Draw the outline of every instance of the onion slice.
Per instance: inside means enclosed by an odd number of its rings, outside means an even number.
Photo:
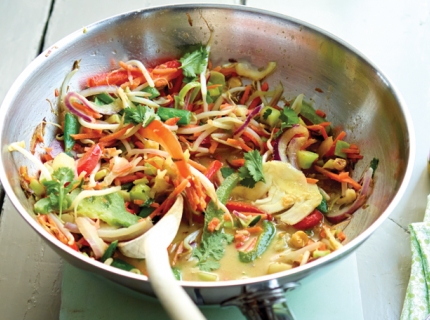
[[[338,223],[346,219],[350,216],[361,207],[365,204],[372,191],[371,185],[373,172],[373,170],[370,166],[364,173],[362,179],[362,187],[359,194],[354,202],[349,206],[341,210],[328,213],[326,216],[328,220],[334,223]]]
[[[67,93],[64,99],[64,102],[66,106],[72,113],[88,122],[94,122],[95,120],[94,118],[88,115],[77,109],[72,105],[71,100],[74,98],[81,101],[78,94],[74,92],[71,92]],[[85,106],[89,108],[89,107],[85,105]]]
[[[305,138],[304,141],[305,143],[309,136],[309,132],[307,128],[301,125],[295,124],[291,128],[287,130],[275,141],[274,160],[278,160],[290,163],[294,166],[294,163],[291,162],[295,160],[293,156],[300,146],[297,141],[292,145],[290,151],[288,152],[287,149],[290,143],[295,136],[301,136]],[[293,159],[289,159],[287,153],[289,153]],[[295,166],[297,167],[297,163]]]
[[[117,240],[120,241],[125,241],[133,239],[141,235],[147,231],[153,226],[152,222],[150,218],[145,218],[147,219],[142,219],[137,222],[139,223],[134,224],[129,227],[125,228],[111,229],[113,228],[99,228],[97,231],[99,237],[105,241],[110,242]]]
[[[91,223],[90,223],[88,218],[81,217],[77,217],[75,220],[77,226],[79,230],[92,249],[94,253],[95,258],[97,259],[101,258],[105,251],[107,250],[108,246],[98,235],[96,227]]]
[[[235,132],[234,130],[234,136],[239,136],[246,128],[249,124],[252,119],[260,112],[263,106],[261,103],[259,106],[258,106],[250,112],[245,121]]]

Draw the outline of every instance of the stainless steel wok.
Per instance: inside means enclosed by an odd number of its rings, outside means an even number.
[[[8,143],[24,140],[28,146],[35,128],[43,119],[56,121],[47,99],[55,103],[54,90],[59,87],[75,60],[80,60],[81,69],[72,80],[71,87],[80,88],[88,76],[108,70],[112,60],[142,59],[145,64],[178,56],[182,45],[208,41],[209,26],[215,30],[211,58],[215,66],[230,59],[250,61],[253,65],[264,66],[270,61],[278,62],[277,72],[268,79],[272,83],[283,82],[287,97],[293,98],[301,92],[319,108],[327,112],[327,117],[335,124],[343,127],[351,141],[355,141],[361,148],[364,158],[356,171],[360,173],[373,157],[379,158],[380,164],[376,174],[375,188],[366,208],[356,212],[345,231],[350,242],[339,251],[301,267],[292,270],[251,279],[222,282],[182,282],[183,287],[197,304],[237,304],[247,316],[254,319],[282,317],[271,309],[274,304],[286,307],[284,291],[298,285],[300,279],[347,256],[368,238],[385,220],[401,199],[410,177],[414,160],[414,138],[411,119],[399,95],[385,76],[355,49],[333,36],[304,22],[278,14],[241,6],[213,5],[175,5],[130,12],[95,23],[64,38],[34,60],[17,79],[7,95],[0,109],[0,139],[2,148],[0,173],[3,186],[14,205],[22,216],[59,255],[73,265],[100,275],[122,285],[149,295],[153,294],[147,277],[126,272],[89,259],[67,247],[45,232],[34,218],[31,205],[20,188],[18,173],[19,166],[25,164],[35,173],[35,168],[19,154],[7,152]],[[53,126],[47,126],[46,142],[53,139]],[[284,318],[289,314],[284,309]]]

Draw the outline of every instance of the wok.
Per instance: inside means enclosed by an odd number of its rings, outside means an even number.
[[[276,61],[278,65],[276,72],[268,78],[270,83],[283,82],[285,96],[290,99],[302,93],[319,108],[327,112],[327,118],[347,131],[348,139],[360,145],[364,158],[355,170],[360,173],[373,157],[379,158],[380,164],[377,170],[375,187],[366,207],[356,212],[345,231],[349,241],[342,249],[308,264],[285,272],[253,278],[222,282],[180,282],[196,304],[237,305],[251,319],[290,318],[285,299],[285,291],[296,287],[301,279],[343,258],[358,248],[384,221],[394,209],[404,193],[410,178],[415,150],[412,123],[407,110],[398,93],[383,73],[354,48],[326,32],[306,23],[283,15],[241,6],[192,4],[165,6],[130,12],[97,22],[66,37],[38,56],[23,72],[10,89],[0,109],[0,139],[2,148],[0,174],[3,187],[20,214],[45,241],[64,259],[75,266],[87,270],[142,293],[153,295],[150,283],[146,277],[117,269],[87,258],[64,245],[47,233],[35,220],[31,204],[21,190],[18,173],[19,166],[28,165],[30,173],[37,170],[19,153],[8,153],[7,146],[12,142],[24,140],[28,147],[35,128],[43,119],[56,122],[48,100],[56,104],[55,89],[59,87],[75,60],[80,60],[80,70],[69,83],[72,88],[81,88],[88,76],[109,70],[111,61],[138,59],[149,65],[180,55],[180,47],[187,44],[206,43],[209,37],[209,27],[214,30],[214,41],[210,57],[215,66],[231,59],[248,61],[257,66],[264,66],[270,61]],[[47,125],[45,137],[47,144],[53,139],[54,127]]]

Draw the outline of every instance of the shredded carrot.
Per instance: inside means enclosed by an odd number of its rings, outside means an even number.
[[[102,137],[102,135],[101,133],[93,132],[91,133],[73,134],[69,135],[74,139],[76,140],[87,139],[96,139]]]
[[[128,124],[128,125],[113,133],[100,138],[100,142],[106,142],[121,138],[126,133],[128,129],[132,127],[133,125],[132,123]]]
[[[206,171],[206,167],[195,161],[190,159],[188,159],[188,163],[193,167],[203,173]]]
[[[342,150],[341,148],[341,152],[349,154],[359,154],[360,152],[360,150],[359,149],[351,148],[343,148]]]
[[[188,179],[183,179],[181,183],[178,184],[169,196],[170,197],[175,197],[185,190],[185,189],[188,185],[189,181]]]
[[[177,124],[177,122],[182,118],[178,117],[173,117],[175,118],[170,118],[165,121],[165,124],[168,125],[172,126]]]
[[[243,131],[242,135],[247,138],[257,147],[257,146],[260,147],[259,142],[258,141],[253,135],[246,131]],[[260,148],[260,149],[261,154],[263,150]]]
[[[177,72],[179,70],[176,68],[156,68],[151,72],[155,75],[166,75]]]
[[[198,198],[198,202],[200,209],[204,209],[206,207],[206,203],[205,199],[206,195],[203,190],[203,187],[199,179],[193,179],[191,182],[191,186],[195,192]]]
[[[42,162],[46,162],[54,159],[53,158],[49,153],[48,153],[44,153],[46,154],[42,154],[41,157],[40,155]]]
[[[249,227],[245,229],[251,234],[258,234],[262,232],[264,230],[259,226],[255,226],[253,227]]]
[[[134,204],[139,205],[139,206],[144,204],[146,202],[144,200],[138,199],[134,199],[133,202]]]
[[[361,185],[357,182],[351,177],[350,177],[348,172],[341,172],[339,175],[339,176],[342,180],[342,182],[345,182],[351,185],[355,190],[359,190],[361,189]]]
[[[343,182],[343,181],[339,176],[339,174],[334,173],[319,166],[315,165],[314,167],[316,171],[317,171],[327,177],[331,179],[339,182]]]
[[[214,232],[217,226],[219,225],[220,221],[217,217],[215,217],[208,223],[207,230],[210,232]]]
[[[346,132],[345,131],[341,131],[343,132],[340,132],[336,138],[334,139],[334,143],[338,141],[339,140],[344,140],[342,139],[346,136]]]
[[[254,249],[255,246],[257,242],[257,237],[253,237],[249,244],[248,244],[246,248],[242,249],[244,252],[248,252]]]
[[[336,234],[339,241],[341,241],[341,242],[345,240],[346,239],[346,235],[342,232],[344,231],[339,230]]]
[[[325,140],[326,138],[327,140],[328,136],[324,126],[317,124],[318,125],[314,125],[306,126],[307,129],[314,131],[319,131]]]
[[[320,180],[316,179],[307,177],[306,179],[308,184],[315,184]]]
[[[138,77],[134,77],[131,81],[125,82],[122,85],[121,83],[121,88],[125,89],[125,88],[129,87],[132,91],[134,89],[142,83],[146,81],[146,80],[147,79],[142,76]]]
[[[118,63],[120,67],[128,71],[133,71],[141,73],[140,69],[139,68],[132,65],[126,63],[122,61],[118,61],[120,62]]]
[[[327,157],[333,156],[335,149],[337,141],[342,140],[346,136],[346,132],[345,131],[341,131],[333,141],[333,142],[330,148],[325,154]]]
[[[217,88],[222,86],[222,84],[214,84],[212,85],[208,85],[207,88],[209,90]]]
[[[327,121],[325,122],[318,123],[318,125],[325,127],[332,125],[330,124],[332,123]]]
[[[319,235],[320,235],[321,238],[326,238],[327,236],[327,235],[324,228],[322,228]]]
[[[241,98],[239,103],[243,105],[246,103],[249,97],[252,86],[251,85],[247,85],[245,88],[245,90]]]
[[[210,144],[209,151],[210,154],[214,154],[219,144],[219,142],[214,140],[211,140]]]
[[[264,129],[258,126],[254,125],[251,123],[250,122],[249,127],[253,130],[260,136],[267,137],[267,138],[270,137],[270,133],[265,131]]]
[[[230,221],[231,217],[231,216],[226,213],[224,213],[223,216],[224,221]]]
[[[363,156],[359,154],[348,154],[348,159],[363,159]]]
[[[313,138],[309,138],[301,148],[303,150],[307,149],[309,146],[317,142],[318,140]]]
[[[134,174],[124,176],[115,178],[114,181],[115,185],[120,185],[132,182],[141,178],[138,175]]]
[[[222,68],[218,71],[221,73],[225,76],[228,76],[234,74],[232,73],[236,73],[236,71],[235,67],[231,67],[229,68]]]
[[[318,248],[319,250],[323,251],[327,250],[327,245],[325,243],[321,242]]]
[[[181,241],[178,246],[175,252],[174,256],[172,260],[172,266],[176,266],[175,265],[179,259],[180,254],[183,253],[184,249],[184,245],[183,241]]]
[[[210,179],[220,170],[223,165],[222,162],[216,159],[211,162],[211,163],[207,168],[204,173],[207,178]]]
[[[228,161],[230,165],[234,166],[235,167],[240,167],[244,165],[245,163],[245,159],[243,158],[239,159],[233,159]]]
[[[342,183],[343,182],[349,183],[354,189],[358,190],[362,189],[360,184],[350,177],[348,172],[342,172],[338,174],[336,174],[316,165],[314,167],[316,171],[320,172],[321,173],[331,179]]]
[[[139,142],[138,140],[134,142],[135,146],[136,146],[140,149],[145,149],[145,148],[144,144],[140,141]]]
[[[319,109],[317,109],[316,112],[317,115],[323,118],[327,117],[326,116],[326,113],[323,111]]]
[[[254,98],[250,104],[249,103],[248,110],[252,110],[256,108],[261,102],[261,98],[260,97],[256,97],[255,100]]]
[[[176,199],[167,198],[164,202],[153,211],[149,216],[150,219],[152,219],[156,216],[161,215],[165,209],[170,208],[173,204],[175,200]]]
[[[76,101],[72,100],[71,103],[73,106],[75,108],[89,116],[95,118],[101,118],[102,116],[102,115],[95,111],[81,104]]]
[[[247,152],[252,150],[252,148],[251,148],[242,141],[238,139],[236,139],[228,138],[226,142],[234,146],[240,147],[241,148],[245,151]]]
[[[191,188],[186,188],[185,190],[187,199],[190,206],[193,210],[195,210],[199,207],[200,201],[197,194],[195,190]]]

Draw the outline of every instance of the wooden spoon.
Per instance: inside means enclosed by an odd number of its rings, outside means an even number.
[[[171,208],[159,222],[147,232],[140,236],[130,241],[118,244],[118,248],[124,255],[128,257],[141,259],[145,258],[147,270],[152,287],[155,293],[171,319],[179,320],[200,319],[206,319],[175,278],[171,269],[168,255],[167,248],[173,240],[177,233],[181,221],[183,209],[183,198],[180,194]]]

